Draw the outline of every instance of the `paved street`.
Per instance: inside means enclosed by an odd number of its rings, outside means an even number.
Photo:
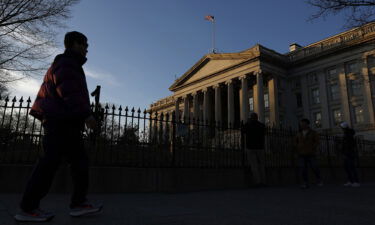
[[[368,184],[358,188],[347,188],[335,185],[327,185],[323,187],[313,187],[307,190],[301,190],[295,187],[266,188],[260,189],[232,190],[183,193],[118,194],[96,194],[89,197],[105,204],[104,212],[100,215],[83,218],[69,218],[67,206],[69,202],[69,196],[65,194],[51,194],[42,202],[42,207],[55,212],[56,216],[49,224],[95,225],[99,224],[108,225],[116,224],[133,225],[240,225],[360,225],[375,225],[375,184]],[[17,212],[17,205],[20,198],[20,194],[0,194],[0,225],[10,225],[17,224],[13,219],[13,214]]]

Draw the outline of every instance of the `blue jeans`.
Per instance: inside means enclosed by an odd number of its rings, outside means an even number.
[[[318,167],[316,158],[315,156],[305,155],[300,155],[298,161],[299,172],[301,177],[302,177],[304,184],[308,185],[309,184],[308,175],[308,168],[311,167],[317,179],[318,184],[320,181],[321,183],[321,176],[320,171]]]

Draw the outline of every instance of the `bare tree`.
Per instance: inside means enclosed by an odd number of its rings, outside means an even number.
[[[375,0],[307,0],[307,3],[316,8],[317,8],[317,12],[312,15],[309,19],[312,20],[319,18],[324,18],[329,15],[335,15],[345,13],[346,17],[346,22],[345,27],[350,28],[363,25],[364,24],[375,20]]]
[[[73,5],[77,4],[80,0],[0,0],[0,84],[4,87],[8,83],[26,76],[40,74],[41,70],[46,68],[46,60],[53,52],[55,46],[55,37],[58,29],[64,27],[64,23],[71,13],[70,11]]]

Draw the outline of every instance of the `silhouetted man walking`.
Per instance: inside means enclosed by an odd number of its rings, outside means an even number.
[[[39,208],[40,201],[48,192],[52,183],[55,174],[62,159],[66,158],[70,164],[74,188],[71,200],[70,210],[70,216],[80,216],[100,212],[103,206],[89,203],[86,198],[88,187],[88,158],[85,152],[82,134],[85,125],[92,129],[97,125],[91,111],[88,91],[84,72],[82,66],[87,61],[86,57],[88,45],[86,36],[78,32],[74,31],[66,34],[64,40],[65,52],[57,56],[45,76],[39,92],[30,112],[30,114],[41,121],[44,129],[43,146],[44,152],[44,156],[40,158],[27,185],[20,206],[23,211],[15,216],[16,221],[28,221],[43,222],[52,219],[54,215]]]
[[[298,157],[298,164],[300,175],[302,176],[303,182],[301,186],[302,189],[305,189],[309,187],[308,174],[308,169],[310,166],[315,174],[317,181],[318,187],[323,185],[319,168],[318,167],[316,157],[316,151],[318,147],[320,139],[318,133],[310,128],[310,121],[307,119],[302,119],[300,122],[300,130],[297,135],[295,139],[295,143],[297,151]]]
[[[344,156],[344,167],[347,174],[348,180],[348,182],[344,184],[344,186],[359,187],[360,187],[357,170],[355,166],[356,159],[358,159],[358,156],[356,150],[355,132],[352,128],[350,128],[348,123],[343,121],[340,125],[344,133],[342,147],[342,153]]]
[[[251,113],[249,119],[243,128],[243,132],[245,140],[245,153],[247,160],[250,165],[254,180],[256,186],[262,186],[266,185],[265,159],[264,145],[265,139],[265,125],[258,121],[258,115],[255,113]]]

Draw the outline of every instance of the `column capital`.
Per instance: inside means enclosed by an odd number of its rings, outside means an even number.
[[[220,84],[217,84],[213,85],[213,88],[215,89],[220,88]]]
[[[190,95],[193,97],[197,96],[198,92],[196,90],[194,93],[193,91]]]
[[[260,68],[259,70],[254,72],[255,75],[258,76],[262,75],[263,73],[263,72]]]
[[[228,80],[224,82],[226,83],[224,84],[229,85],[233,83],[233,80]]]
[[[246,75],[242,75],[237,78],[241,81],[247,79],[248,76]]]
[[[208,87],[206,87],[202,89],[202,92],[205,93],[208,91]]]

